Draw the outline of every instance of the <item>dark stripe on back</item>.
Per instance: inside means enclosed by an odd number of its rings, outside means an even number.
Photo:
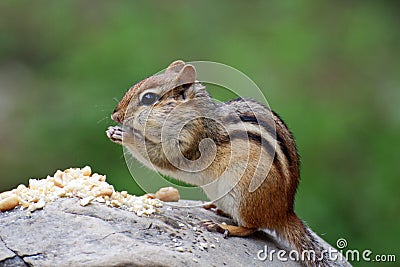
[[[274,138],[275,138],[276,134],[276,132],[273,126],[262,120],[258,120],[254,114],[238,114],[236,115],[230,115],[226,117],[225,116],[225,121],[228,125],[229,124],[239,123],[239,119],[243,122],[247,122],[252,124],[254,125],[258,125],[262,127]]]
[[[238,117],[244,122],[248,122],[254,125],[259,125],[265,129],[272,137],[276,136],[276,139],[281,150],[284,154],[289,163],[293,160],[292,156],[288,150],[287,147],[286,143],[279,131],[275,129],[269,124],[265,121],[257,118],[254,114],[242,114]],[[279,119],[278,115],[277,118]]]
[[[259,119],[253,114],[240,114],[239,117],[241,121],[245,122],[249,122],[254,125],[258,125],[262,127],[273,137],[277,134],[276,131],[273,126],[272,126],[265,121],[261,119]]]
[[[298,156],[295,142],[292,138],[292,134],[287,126],[284,121],[280,118],[278,114],[273,111],[272,112],[273,114],[283,126],[283,130],[286,131],[289,139],[287,141],[283,139],[281,133],[277,129],[277,139],[280,144],[281,149],[289,161],[289,165],[296,164],[297,166],[298,162]],[[288,148],[290,146],[294,146],[294,153],[293,151],[289,151]],[[291,142],[293,144],[287,144],[287,142]]]
[[[232,141],[236,139],[253,141],[257,143],[257,144],[261,146],[262,145],[267,152],[271,157],[274,157],[275,153],[275,148],[264,138],[260,135],[260,134],[247,131],[234,131],[230,133],[230,137]]]

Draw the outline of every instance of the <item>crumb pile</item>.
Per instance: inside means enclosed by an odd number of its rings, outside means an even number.
[[[158,211],[157,208],[162,207],[162,201],[144,196],[136,196],[128,194],[126,191],[118,192],[114,190],[113,186],[107,183],[105,175],[101,175],[96,173],[92,174],[91,168],[87,166],[83,168],[70,168],[63,171],[58,170],[53,176],[49,176],[45,179],[30,179],[28,187],[21,184],[15,189],[0,194],[0,211],[5,211],[20,206],[27,209],[29,213],[42,208],[48,203],[64,197],[76,197],[80,198],[80,205],[85,206],[93,202],[103,203],[109,206],[120,208],[134,212],[139,216],[146,215],[150,215]]]

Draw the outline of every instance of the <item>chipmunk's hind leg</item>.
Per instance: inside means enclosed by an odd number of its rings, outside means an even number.
[[[209,231],[214,232],[218,232],[224,234],[224,237],[231,236],[245,237],[250,235],[257,231],[259,229],[252,228],[248,228],[240,226],[236,226],[223,224],[218,224],[212,221],[208,220],[200,221],[200,225],[204,227]]]

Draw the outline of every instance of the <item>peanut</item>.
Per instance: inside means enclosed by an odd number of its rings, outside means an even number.
[[[82,174],[85,176],[90,176],[92,174],[92,170],[91,169],[89,166],[85,166],[85,167],[81,169]]]
[[[112,187],[109,187],[101,189],[101,191],[96,194],[96,197],[103,196],[103,197],[106,196],[110,196],[108,197],[113,196],[111,195],[115,192],[114,191]]]
[[[64,187],[62,179],[62,176],[54,176],[54,185],[59,187],[62,188]]]
[[[0,212],[1,212],[13,209],[14,208],[19,204],[19,199],[17,195],[13,194],[6,196],[8,197],[3,198],[3,195],[7,195],[8,194],[3,194],[9,192],[4,192],[4,193],[1,194],[2,195],[2,199],[0,201]]]
[[[162,188],[155,193],[155,197],[160,200],[166,202],[175,202],[179,201],[180,197],[179,192],[176,188],[172,187],[164,187],[166,188]]]

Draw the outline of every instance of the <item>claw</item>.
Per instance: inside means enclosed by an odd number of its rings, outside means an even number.
[[[226,228],[223,234],[223,238],[227,239],[225,238],[227,238],[229,234],[229,230],[227,229]]]
[[[209,231],[212,232],[216,232],[220,233],[224,235],[224,237],[228,236],[229,232],[227,229],[225,229],[218,224],[210,220],[204,220],[199,223],[200,225],[201,226],[205,228]]]
[[[224,238],[226,238],[229,236],[237,236],[241,237],[248,236],[252,234],[257,231],[257,228],[249,228],[241,226],[228,225],[224,224],[217,224],[210,220],[204,220],[200,222],[200,225],[205,228],[209,231],[222,233]]]

